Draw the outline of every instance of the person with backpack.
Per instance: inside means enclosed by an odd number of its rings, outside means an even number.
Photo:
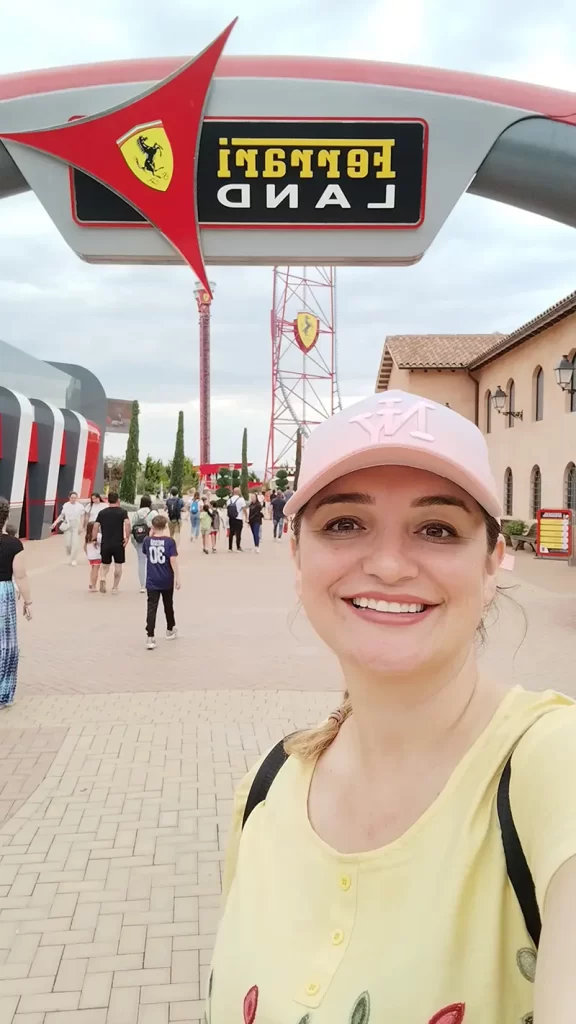
[[[184,503],[178,492],[178,488],[174,486],[171,489],[170,495],[166,500],[166,507],[169,523],[169,528],[170,536],[174,539],[180,537],[181,521],[182,511],[184,507]]]
[[[200,534],[200,517],[203,507],[203,503],[200,498],[200,493],[197,491],[191,493],[189,505],[190,533],[190,542],[198,538]]]
[[[242,533],[245,514],[246,502],[242,495],[240,487],[235,487],[227,505],[227,510],[229,529],[229,551],[232,552],[235,539],[237,551],[242,551],[241,542]]]
[[[146,558],[143,548],[143,541],[149,535],[152,521],[156,514],[152,509],[152,501],[150,495],[143,495],[140,500],[140,507],[137,511],[133,513],[131,523],[131,543],[136,552],[137,557],[138,573],[141,593],[146,593]]]
[[[492,476],[485,437],[471,421],[445,406],[396,389],[370,397],[323,422],[312,432],[303,451],[299,484],[285,511],[293,520],[292,552],[298,594],[311,625],[340,665],[323,688],[344,686],[340,700],[320,725],[294,731],[260,759],[236,792],[224,878],[224,903],[208,983],[207,1019],[213,1024],[235,1021],[302,1024],[571,1024],[576,1004],[576,706],[573,699],[551,691],[527,692],[494,666],[480,674],[477,651],[498,592],[498,571],[510,566],[501,529],[501,489]]]

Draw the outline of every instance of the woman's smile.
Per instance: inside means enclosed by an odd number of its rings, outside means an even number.
[[[350,598],[341,599],[348,608],[366,622],[374,623],[380,626],[396,626],[415,625],[421,622],[437,607],[437,603],[429,603],[411,595],[379,595],[372,593],[362,593]]]

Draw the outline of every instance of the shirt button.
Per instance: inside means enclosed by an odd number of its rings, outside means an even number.
[[[309,982],[306,987],[306,994],[309,996],[315,996],[319,993],[320,989],[320,985],[315,982]]]
[[[342,930],[335,930],[332,934],[332,942],[335,946],[339,945],[343,942],[344,938],[344,934]]]
[[[340,879],[340,886],[343,891],[348,891],[351,886],[351,878],[347,875],[343,875]]]

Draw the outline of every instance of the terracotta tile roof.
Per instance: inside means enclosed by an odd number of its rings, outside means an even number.
[[[548,328],[576,311],[576,290],[567,296],[551,306],[543,312],[509,334],[495,339],[491,347],[483,352],[479,352],[470,362],[469,369],[478,369],[495,358]]]
[[[487,335],[390,335],[386,338],[379,370],[376,391],[387,390],[394,362],[400,369],[467,369],[473,371],[480,368],[510,350],[576,312],[576,290],[506,336],[497,332]]]
[[[394,335],[386,337],[386,347],[398,367],[403,369],[428,368],[447,369],[466,368],[474,361],[499,344],[505,336],[497,332],[492,334],[448,335]]]

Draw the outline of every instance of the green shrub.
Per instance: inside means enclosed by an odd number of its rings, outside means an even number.
[[[503,523],[502,526],[502,533],[506,536],[518,536],[523,535],[526,531],[526,524],[520,520],[511,520]]]

